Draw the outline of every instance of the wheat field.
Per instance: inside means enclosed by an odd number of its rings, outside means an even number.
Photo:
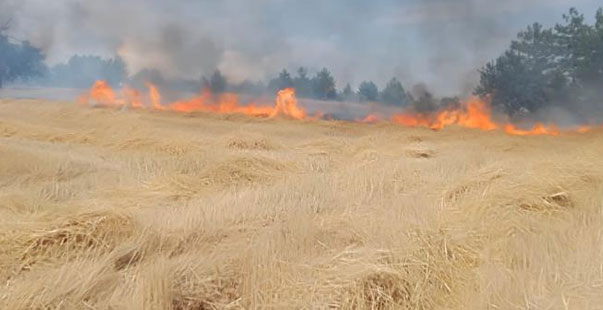
[[[603,131],[548,137],[513,137],[501,133],[452,128],[437,132],[388,124],[368,125],[343,122],[253,118],[236,115],[188,114],[81,107],[69,102],[2,99],[0,103],[0,309],[585,309],[603,309]]]

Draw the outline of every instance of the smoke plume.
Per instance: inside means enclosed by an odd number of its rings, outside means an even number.
[[[500,53],[519,29],[534,21],[554,23],[568,7],[567,2],[558,0],[506,1],[465,0],[455,1],[434,0],[380,1],[335,0],[331,1],[248,0],[201,1],[185,0],[174,2],[156,0],[104,1],[60,0],[0,0],[0,19],[13,18],[12,36],[31,41],[45,50],[50,64],[66,60],[73,54],[96,54],[104,57],[123,56],[132,74],[146,68],[159,70],[164,76],[172,78],[198,78],[220,68],[232,81],[266,79],[285,67],[292,71],[299,66],[308,67],[311,71],[326,67],[332,70],[340,88],[349,82],[356,87],[362,80],[372,80],[381,85],[394,76],[407,85],[424,82],[438,95],[466,94],[472,90],[477,78],[476,69]],[[583,11],[591,11],[599,4],[593,0],[578,0],[571,3]]]

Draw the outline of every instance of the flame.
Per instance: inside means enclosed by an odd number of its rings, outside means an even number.
[[[166,104],[162,104],[162,96],[157,86],[151,83],[147,83],[149,103],[145,105],[139,91],[129,87],[125,87],[121,92],[121,95],[114,91],[109,84],[104,81],[97,81],[88,93],[78,98],[78,103],[83,104],[88,104],[92,103],[97,105],[113,107],[117,106],[119,107],[128,105],[134,108],[141,108],[146,107],[156,110],[169,110],[177,112],[207,112],[225,114],[230,114],[235,113],[253,116],[258,116],[271,117],[282,116],[300,120],[308,118],[308,115],[304,109],[299,106],[296,98],[295,89],[291,88],[284,89],[278,92],[275,104],[271,106],[252,103],[245,105],[241,105],[238,95],[231,93],[226,93],[219,95],[213,95],[209,89],[204,89],[200,95],[187,99],[181,100]],[[319,118],[321,114],[317,114],[315,118]]]
[[[157,110],[166,110],[178,112],[204,112],[224,114],[242,114],[259,117],[267,117],[271,118],[281,116],[299,120],[316,119],[322,118],[324,114],[318,113],[314,116],[310,117],[306,111],[299,106],[294,88],[288,88],[278,91],[274,105],[259,105],[255,103],[251,103],[244,105],[240,104],[239,96],[232,93],[226,93],[218,95],[212,94],[209,89],[205,89],[198,95],[190,98],[162,104],[162,97],[158,87],[151,83],[147,83],[148,97],[149,102],[145,102],[141,93],[137,90],[126,86],[119,92],[114,91],[109,84],[104,81],[97,81],[87,93],[78,98],[78,104],[93,104],[102,106],[117,107],[147,108]],[[493,119],[490,105],[477,97],[472,97],[457,108],[446,109],[433,113],[404,113],[394,114],[391,118],[391,122],[409,127],[423,127],[439,130],[449,126],[459,126],[467,128],[489,131],[500,129],[509,135],[526,136],[546,135],[557,136],[563,132],[556,126],[537,123],[529,129],[520,128],[510,122],[504,123],[497,122]],[[382,120],[377,114],[369,114],[364,118],[356,121],[363,123],[376,123]],[[587,126],[582,126],[564,132],[585,133],[591,131],[593,127]]]
[[[304,110],[298,107],[297,102],[295,90],[294,88],[287,88],[278,92],[276,102],[276,107],[270,116],[273,117],[277,115],[283,115],[288,116],[292,118],[300,120],[306,118],[307,114]]]
[[[434,124],[427,116],[420,114],[415,115],[407,114],[396,114],[391,117],[392,122],[408,127],[421,127],[436,128],[440,125],[436,123]]]
[[[159,110],[164,110],[165,108],[161,104],[161,96],[159,91],[157,87],[153,84],[149,82],[145,84],[149,90],[149,96],[151,100],[152,106],[152,108]]]
[[[507,134],[519,136],[535,136],[542,135],[557,136],[561,134],[561,130],[555,125],[546,125],[541,123],[537,123],[529,129],[522,129],[511,123],[497,123],[492,117],[492,112],[490,106],[478,97],[473,97],[462,104],[461,108],[443,110],[433,114],[411,114],[407,113],[397,114],[392,117],[392,122],[410,127],[426,127],[437,130],[453,125],[469,128],[489,131],[499,129],[503,129]],[[585,133],[591,131],[593,127],[587,126],[582,126],[570,132]]]
[[[592,127],[587,125],[582,125],[584,126],[580,126],[574,129],[573,132],[574,132],[582,134],[587,133],[593,130],[593,128]]]
[[[141,108],[143,107],[143,103],[141,93],[137,90],[132,88],[126,87],[123,89],[123,93],[126,98],[127,101],[132,108]]]
[[[126,102],[122,99],[118,98],[116,94],[108,83],[104,81],[96,81],[91,90],[89,96],[91,98],[95,101],[100,105],[113,106],[123,106]]]
[[[360,122],[363,123],[377,123],[381,121],[381,119],[378,115],[374,114],[370,114],[365,117],[365,118],[357,120]]]
[[[531,129],[527,130],[517,128],[514,124],[507,124],[504,129],[506,133],[513,135],[525,136],[544,135],[558,136],[560,134],[560,130],[556,126],[552,125],[550,126],[546,126],[541,123],[536,123]]]
[[[209,89],[204,89],[200,95],[189,99],[174,102],[169,105],[169,109],[179,112],[210,112],[215,113],[230,114],[234,113],[243,114],[254,116],[267,116],[271,114],[275,107],[265,106],[258,106],[254,103],[249,104],[244,106],[239,104],[239,99],[236,94],[226,93],[219,95],[216,99]]]
[[[392,122],[411,127],[426,127],[438,130],[451,125],[456,125],[468,128],[486,130],[494,130],[500,127],[491,119],[491,111],[488,105],[477,97],[473,97],[464,104],[464,108],[453,110],[443,110],[436,114],[395,114],[392,118]]]

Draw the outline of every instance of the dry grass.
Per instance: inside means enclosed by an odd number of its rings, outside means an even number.
[[[0,309],[481,309],[597,309],[603,302],[603,132],[559,137],[511,137],[495,132],[480,132],[455,128],[439,132],[386,125],[362,125],[323,121],[303,122],[253,119],[239,116],[196,115],[80,108],[70,103],[3,100],[0,104]]]

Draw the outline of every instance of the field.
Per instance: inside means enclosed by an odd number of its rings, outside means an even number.
[[[340,122],[255,118],[237,115],[189,114],[82,107],[69,102],[4,99],[0,101],[0,309],[594,309],[603,306],[603,132],[537,137],[515,137],[503,133],[454,128],[439,131],[406,128],[391,124],[370,125]]]

